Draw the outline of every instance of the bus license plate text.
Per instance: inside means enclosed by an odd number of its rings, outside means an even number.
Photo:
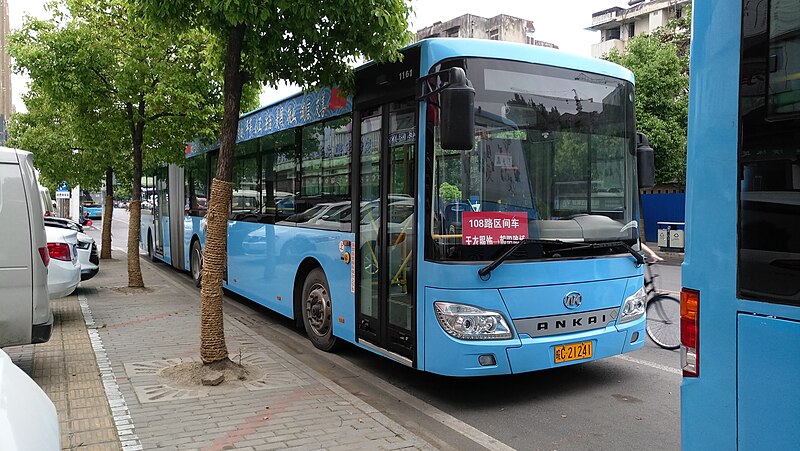
[[[575,343],[555,346],[554,349],[555,363],[561,363],[576,360],[591,358],[593,353],[592,342],[590,341],[585,342]]]

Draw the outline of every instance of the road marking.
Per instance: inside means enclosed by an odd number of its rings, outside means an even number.
[[[125,399],[118,385],[108,356],[96,327],[86,296],[81,294],[78,297],[82,313],[84,317],[87,330],[99,369],[106,397],[110,406],[115,425],[123,451],[139,451],[144,448],[134,430],[134,425]]]
[[[121,222],[125,224],[129,224],[129,221],[125,221],[120,219],[114,218],[113,221],[116,221]]]
[[[677,375],[682,376],[682,371],[678,369],[664,365],[653,362],[638,359],[624,355],[615,355],[614,357],[622,360],[641,365],[664,371],[673,374]]]

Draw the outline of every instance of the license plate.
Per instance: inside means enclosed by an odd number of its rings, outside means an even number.
[[[555,346],[554,349],[555,363],[560,363],[577,360],[591,358],[593,354],[593,349],[591,340],[590,341],[582,342]]]

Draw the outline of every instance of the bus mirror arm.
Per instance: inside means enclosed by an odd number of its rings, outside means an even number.
[[[653,188],[655,184],[654,163],[654,150],[649,144],[647,136],[637,131],[636,138],[636,157],[637,163],[638,189],[649,189]]]
[[[419,100],[427,99],[435,94],[439,94],[439,107],[441,111],[440,125],[441,147],[447,150],[471,150],[474,144],[475,104],[475,91],[462,68],[457,66],[419,78],[420,92]],[[446,81],[440,81],[446,73]]]

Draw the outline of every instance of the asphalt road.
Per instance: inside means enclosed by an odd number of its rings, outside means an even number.
[[[391,418],[404,418],[407,427],[432,430],[425,419],[416,419],[407,412],[409,407],[398,399],[396,407],[391,404],[397,397],[366,388],[367,375],[374,379],[386,381],[408,394],[516,449],[525,450],[672,450],[680,448],[679,399],[680,372],[678,351],[664,350],[648,341],[643,349],[625,355],[587,363],[521,375],[466,379],[442,377],[413,370],[352,346],[346,346],[335,356],[328,357],[315,352],[290,321],[241,299],[236,299],[248,311],[270,325],[258,330],[270,339],[286,340],[286,346],[297,355],[302,355],[321,372],[374,405]],[[128,215],[124,210],[116,209],[112,227],[113,247],[126,249]],[[680,266],[658,265],[660,289],[677,292],[680,288]],[[97,230],[91,232],[99,242],[100,225],[98,220]],[[452,441],[453,450],[465,447]],[[347,370],[336,367],[349,366]]]

